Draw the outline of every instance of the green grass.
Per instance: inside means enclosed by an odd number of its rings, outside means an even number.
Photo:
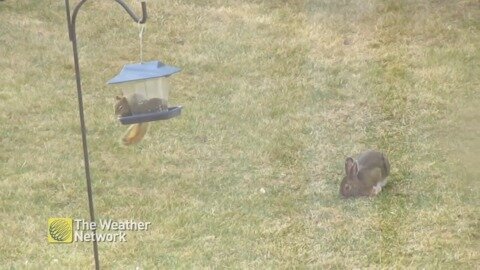
[[[77,25],[93,183],[97,218],[120,220],[130,219],[153,222],[150,231],[129,233],[127,243],[99,243],[101,265],[108,269],[199,268],[378,268],[475,269],[480,263],[479,153],[480,25],[480,4],[479,0],[450,1],[405,0],[333,1],[214,1],[148,0],[149,19],[144,39],[144,59],[158,59],[183,68],[183,72],[172,77],[171,103],[185,106],[181,118],[153,123],[146,139],[134,147],[120,147],[119,139],[126,128],[117,122],[112,112],[116,90],[104,84],[126,63],[139,61],[138,28],[114,1],[89,1],[82,7]],[[46,243],[47,218],[52,217],[89,218],[71,49],[67,33],[63,1],[8,1],[0,2],[0,162],[0,266],[13,269],[91,268],[93,264],[91,243],[56,245]],[[369,148],[381,149],[389,154],[393,169],[388,186],[378,197],[346,200],[340,198],[338,192],[345,157]],[[139,11],[136,0],[127,2]]]

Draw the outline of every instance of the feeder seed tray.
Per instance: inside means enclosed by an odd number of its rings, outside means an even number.
[[[118,118],[121,123],[121,124],[126,125],[138,123],[155,121],[160,120],[166,120],[180,115],[181,113],[182,108],[181,106],[177,106],[175,107],[171,107],[166,110],[152,113],[138,114],[130,116],[120,117]]]

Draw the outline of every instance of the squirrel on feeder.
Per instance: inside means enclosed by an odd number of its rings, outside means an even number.
[[[128,96],[116,96],[116,102],[114,108],[115,115],[122,117],[130,116],[134,114],[142,113],[150,113],[168,109],[167,105],[162,99],[158,98],[145,99],[141,95],[137,94],[133,94]],[[140,142],[144,137],[148,130],[149,123],[145,122],[146,123],[139,123],[130,125],[126,132],[123,136],[121,140],[124,145],[131,145]]]

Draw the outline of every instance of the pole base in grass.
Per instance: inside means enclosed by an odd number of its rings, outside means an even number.
[[[163,120],[167,120],[171,118],[175,117],[181,114],[182,107],[180,106],[176,106],[178,107],[172,107],[168,108],[168,110],[158,112],[142,114],[132,115],[133,116],[120,117],[118,118],[121,123],[121,124],[126,125],[140,123],[155,121]]]

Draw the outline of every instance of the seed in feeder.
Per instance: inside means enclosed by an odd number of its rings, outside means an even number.
[[[168,108],[166,104],[165,100],[158,98],[152,98],[148,100],[143,100],[137,104],[137,111],[145,113],[149,113],[167,110]]]
[[[117,96],[116,99],[117,101],[115,105],[115,114],[123,117],[130,116],[134,114],[152,113],[161,111],[168,110],[167,100],[158,98],[145,99],[142,95],[136,93],[128,96]]]

